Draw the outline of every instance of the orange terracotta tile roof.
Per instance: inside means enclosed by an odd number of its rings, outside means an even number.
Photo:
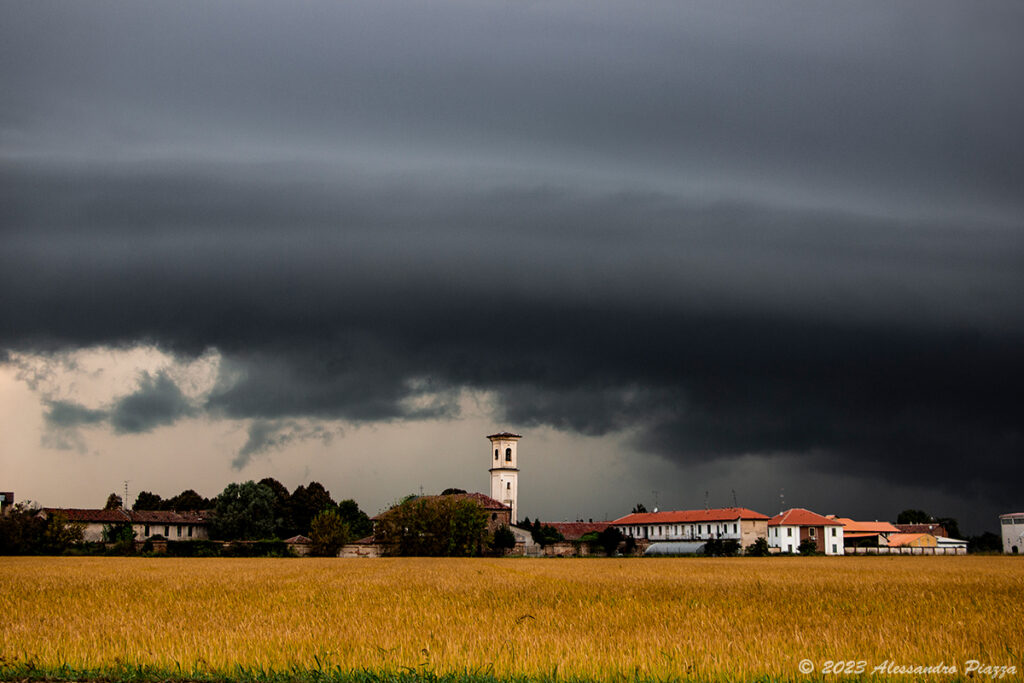
[[[712,509],[665,511],[650,513],[633,513],[612,521],[614,525],[684,523],[698,523],[707,522],[743,520],[769,520],[768,516],[746,508],[738,507]]]
[[[931,534],[921,533],[897,533],[888,537],[888,545],[891,547],[895,547],[909,545],[925,536],[931,536]]]
[[[844,529],[844,534],[848,532],[856,533],[889,534],[899,533],[899,529],[889,522],[881,521],[860,522],[847,518],[835,518],[835,520],[843,525]]]
[[[841,522],[835,519],[824,516],[802,508],[792,508],[777,515],[771,518],[767,525],[772,526],[843,526]]]

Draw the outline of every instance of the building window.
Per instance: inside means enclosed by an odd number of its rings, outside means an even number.
[[[180,525],[176,525],[176,536],[180,538],[182,535],[182,529]]]
[[[512,458],[511,459],[512,453],[511,448],[506,448],[505,455],[505,460],[506,462],[510,462]]]
[[[492,521],[497,519],[497,515],[496,513],[492,513],[491,517]]]
[[[150,529],[149,525],[145,525],[144,530],[144,536],[148,537],[150,534]]]
[[[193,535],[193,526],[191,525],[188,526],[187,534],[190,539]]]
[[[791,527],[787,527],[787,537],[791,537],[792,535],[792,529]]]
[[[832,537],[836,537],[836,528],[834,527],[832,527],[831,532]]]
[[[832,544],[832,552],[833,554],[837,554],[837,548],[836,544]]]
[[[495,449],[494,455],[494,459],[497,460],[499,459],[499,450],[497,449]]]
[[[170,536],[169,527],[169,525],[167,525],[166,527],[165,525],[164,534],[165,538]]]
[[[809,530],[809,535],[811,538],[815,538],[816,534],[816,530],[814,527],[810,527]]]
[[[506,485],[507,490],[510,490],[511,488],[511,482],[507,482]]]
[[[734,534],[737,533],[737,525],[735,522],[733,525],[733,532]]]

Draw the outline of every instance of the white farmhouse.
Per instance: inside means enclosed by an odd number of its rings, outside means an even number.
[[[1019,512],[1000,515],[1001,534],[1003,547],[1003,552],[1007,554],[1020,554],[1024,553],[1024,512]]]
[[[810,540],[815,543],[817,551],[829,555],[844,555],[844,547],[843,524],[836,519],[823,516],[802,508],[793,508],[777,515],[768,522],[768,547],[778,548],[780,552],[789,553],[798,552],[800,543],[805,540]]]

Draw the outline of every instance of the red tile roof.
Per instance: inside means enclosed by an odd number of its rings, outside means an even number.
[[[49,508],[43,508],[47,512],[62,512],[69,521],[85,523],[123,523],[130,522],[140,524],[203,524],[207,522],[208,513],[201,511],[180,512],[168,511],[125,511],[121,509],[105,510],[101,509]]]
[[[767,525],[772,526],[844,526],[839,520],[820,515],[811,511],[801,508],[794,508],[785,511],[771,518]]]
[[[289,538],[282,541],[287,544],[302,544],[304,545],[312,543],[311,539],[305,536],[300,534]]]
[[[130,518],[123,510],[119,509],[103,510],[104,509],[47,508],[42,509],[47,513],[59,512],[64,514],[67,519],[71,522],[91,523],[122,523],[129,522]]]
[[[209,515],[203,512],[189,511],[175,512],[177,511],[144,511],[130,511],[129,514],[133,523],[154,524],[200,524],[205,523]]]
[[[583,536],[589,533],[600,533],[610,526],[612,522],[542,522],[542,525],[553,527],[567,540],[578,540]]]
[[[746,508],[736,507],[714,509],[665,511],[650,513],[633,513],[612,521],[614,525],[681,523],[698,523],[707,522],[743,520],[769,520],[768,516]]]

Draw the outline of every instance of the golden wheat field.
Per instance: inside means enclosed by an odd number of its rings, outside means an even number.
[[[799,681],[798,661],[865,660],[870,668],[885,661],[923,665],[973,660],[1021,668],[1024,639],[1024,561],[1007,557],[652,559],[381,559],[375,560],[281,559],[0,558],[0,614],[3,618],[1,656],[6,663],[31,661],[40,667],[96,668],[145,665],[173,672],[229,672],[236,666],[278,671],[327,667],[337,670],[473,672],[498,676],[534,676],[604,680],[647,678],[752,679],[765,674]]]

